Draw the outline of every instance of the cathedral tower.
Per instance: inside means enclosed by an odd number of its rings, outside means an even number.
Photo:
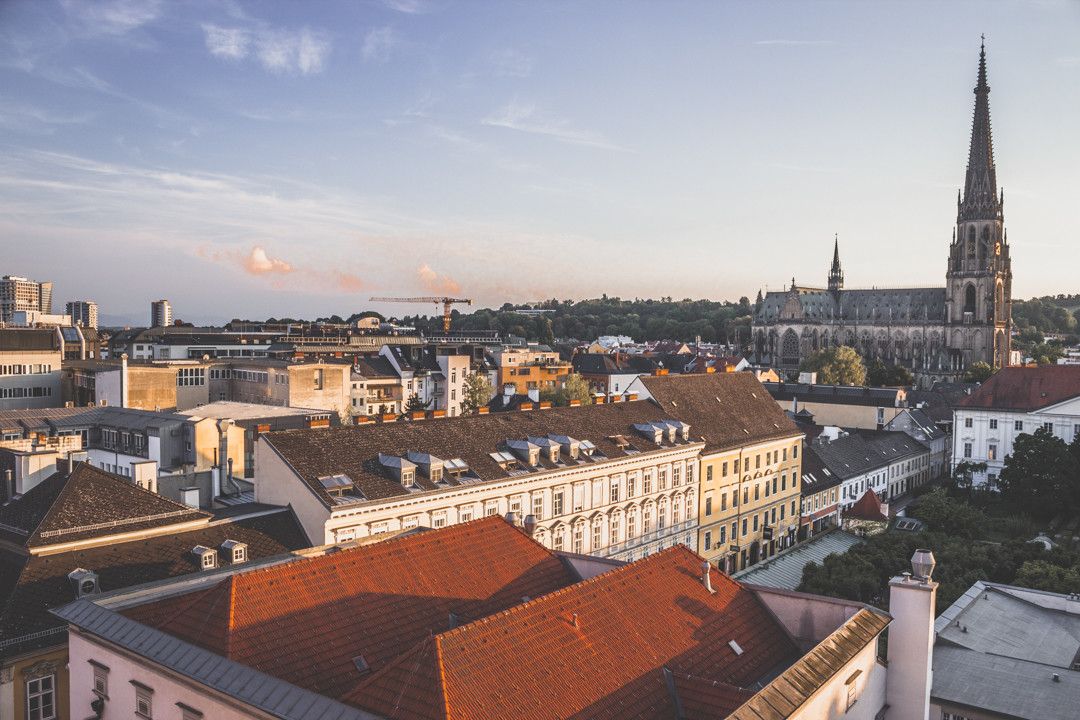
[[[981,360],[995,367],[1005,367],[1009,361],[1011,321],[1011,264],[1003,217],[1003,191],[999,194],[996,181],[988,97],[990,89],[987,83],[985,47],[983,43],[980,53],[969,155],[964,189],[958,197],[957,221],[951,246],[947,273],[945,342],[951,370],[959,371]]]
[[[835,295],[838,295],[843,286],[843,274],[840,261],[838,247],[838,234],[834,240],[834,255],[828,279],[828,290]]]

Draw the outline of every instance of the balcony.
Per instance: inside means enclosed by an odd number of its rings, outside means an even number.
[[[687,531],[698,528],[696,520],[689,520],[642,534],[619,543],[615,543],[590,553],[597,556],[608,557],[629,550],[646,545],[662,539],[681,534]]]

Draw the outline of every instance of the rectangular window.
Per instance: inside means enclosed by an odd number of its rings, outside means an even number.
[[[137,717],[149,719],[153,717],[152,704],[153,689],[131,680],[131,684],[135,687],[135,693],[136,697],[135,704],[135,714]]]
[[[963,452],[965,458],[972,458],[972,443],[964,443]]]
[[[998,429],[998,420],[996,419],[990,419],[989,422],[989,429],[994,430]]]
[[[537,522],[543,520],[543,514],[544,500],[543,496],[538,494],[533,497],[532,502],[532,514]]]
[[[658,484],[659,490],[663,491],[667,489],[667,473],[666,469],[660,469],[658,472]]]
[[[719,529],[718,547],[721,547],[726,541],[726,526],[720,526]]]
[[[713,467],[714,466],[710,465],[706,467],[706,478],[707,482],[711,482],[713,478]]]
[[[1023,422],[1022,420],[1018,420],[1014,422],[1014,430],[1017,431],[1023,431]]]
[[[997,460],[997,444],[989,444],[987,451],[987,460]]]
[[[969,417],[964,419],[964,426],[965,428],[969,428],[973,427],[973,419]]]
[[[636,484],[637,478],[636,473],[627,476],[627,498],[631,498],[635,496],[636,492]]]
[[[709,530],[704,533],[704,550],[710,550],[712,541],[711,542],[712,534]]]
[[[760,483],[755,483],[754,488],[754,500],[757,501],[760,499]]]
[[[761,467],[761,461],[762,457],[760,453],[755,456],[755,468],[758,469]]]
[[[681,469],[677,466],[672,467],[672,486],[677,487],[681,485]]]
[[[1052,433],[1054,428],[1053,423],[1054,422],[1045,422],[1043,423],[1042,424],[1042,428]]]
[[[610,492],[610,502],[615,503],[619,502],[620,498],[620,484],[618,479],[613,478],[611,481]]]
[[[733,473],[737,475],[740,471],[740,460],[741,459],[737,458],[733,461]]]
[[[485,516],[492,516],[498,514],[498,501],[494,500],[486,501],[484,511]]]
[[[469,507],[464,507],[459,510],[459,522],[470,522],[473,518],[473,509],[470,505]]]
[[[564,502],[564,494],[561,490],[553,494],[553,516],[559,516],[563,514],[564,510],[563,504]]]
[[[109,668],[101,664],[91,660],[90,663],[92,667],[93,677],[93,692],[100,697],[104,699],[108,699],[108,682]]]
[[[726,511],[727,507],[727,495],[725,491],[720,494],[720,511]]]
[[[794,446],[793,446],[792,450],[793,454],[793,458],[798,458],[798,453],[799,449],[798,445]]]
[[[54,720],[57,716],[55,685],[55,675],[50,674],[46,676],[32,679],[26,682],[26,698],[27,716],[29,720]]]
[[[708,516],[712,514],[712,500],[711,495],[710,497],[706,497],[705,502],[705,515]]]
[[[753,519],[753,524],[752,529],[756,532],[759,528],[759,515],[755,514],[752,519]]]
[[[446,526],[447,522],[447,515],[446,511],[440,511],[432,514],[432,528],[441,528]]]
[[[736,544],[738,535],[738,525],[737,521],[731,522],[731,542]]]
[[[647,495],[652,493],[652,477],[650,472],[646,472],[643,477],[643,494]]]
[[[721,465],[721,476],[723,477],[727,477],[728,473],[728,464],[725,460]]]
[[[743,517],[742,524],[742,536],[746,537],[748,530],[748,519],[744,518]]]

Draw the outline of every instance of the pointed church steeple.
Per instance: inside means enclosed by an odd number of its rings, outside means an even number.
[[[828,288],[831,293],[838,293],[843,287],[843,274],[839,257],[838,242],[838,233],[834,237],[834,255],[828,279]]]
[[[980,48],[977,85],[974,89],[975,99],[968,161],[963,198],[959,208],[959,220],[999,219],[1001,214],[1001,204],[998,197],[988,96],[990,89],[987,82],[985,43],[984,38]]]

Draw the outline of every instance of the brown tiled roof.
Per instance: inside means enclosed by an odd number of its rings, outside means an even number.
[[[635,432],[632,425],[673,418],[673,413],[662,409],[651,400],[620,403],[502,413],[411,422],[384,423],[309,430],[293,430],[268,433],[261,435],[329,507],[334,503],[317,478],[345,473],[368,500],[404,495],[409,492],[380,465],[378,454],[402,456],[409,451],[428,453],[443,460],[461,458],[482,482],[511,477],[489,454],[503,449],[501,444],[510,439],[559,434],[590,441],[608,458],[619,458],[627,455],[610,437],[623,435],[634,450],[645,452],[659,449],[654,443]],[[416,483],[421,489],[430,490],[440,488],[417,471]],[[537,470],[550,470],[560,467],[542,460]],[[446,476],[446,487],[460,484]],[[692,426],[691,437],[699,434]]]
[[[291,510],[281,509],[249,517],[232,518],[189,531],[169,534],[158,534],[148,538],[46,555],[25,555],[10,551],[0,551],[0,641],[64,624],[48,613],[49,609],[59,607],[76,599],[67,576],[73,569],[82,568],[98,573],[100,590],[109,591],[199,571],[192,549],[197,545],[216,548],[227,538],[248,544],[249,561],[277,555],[307,547],[309,543]],[[56,639],[50,638],[44,644],[55,643]]]
[[[785,414],[754,375],[748,372],[680,375],[648,376],[639,378],[654,400],[658,402],[666,415],[689,423],[693,437],[705,437],[705,452],[713,452],[761,441],[800,436],[801,432]]]
[[[880,500],[876,494],[872,489],[868,489],[854,504],[843,513],[844,517],[858,520],[879,521],[888,521],[888,517],[882,513]]]
[[[980,408],[1029,412],[1043,408],[1080,396],[1080,365],[1048,365],[1035,367],[1010,367],[999,370],[970,395],[959,401],[958,406],[964,408]]]
[[[191,508],[139,487],[128,480],[80,461],[70,472],[56,472],[16,500],[0,508],[0,537],[29,548],[147,529],[211,517],[208,513]]]
[[[675,719],[675,705],[664,678],[665,666],[677,676],[676,686],[684,691],[695,717],[723,717],[753,694],[743,691],[800,657],[794,642],[753,592],[718,571],[711,571],[712,594],[701,581],[703,558],[680,545],[642,560],[425,640],[361,682],[343,699],[387,718],[449,719],[517,716],[559,718]],[[733,640],[743,650],[740,655],[728,644]],[[686,676],[703,679],[703,683],[685,681]],[[720,707],[703,708],[714,702]]]
[[[373,673],[382,670],[429,637],[453,626],[488,616],[573,583],[578,577],[556,556],[499,517],[490,517],[436,531],[415,534],[273,567],[236,574],[209,589],[126,610],[127,616],[286,681],[337,698],[364,677],[353,659],[362,657]]]

